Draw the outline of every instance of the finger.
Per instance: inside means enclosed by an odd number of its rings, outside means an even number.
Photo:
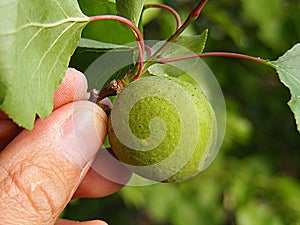
[[[10,120],[6,119],[0,119],[0,151],[18,134],[22,129]]]
[[[34,129],[30,131],[24,130],[0,153],[0,224],[8,224],[18,221],[18,224],[54,224],[56,219],[69,201],[89,167],[88,163],[94,156],[100,147],[106,135],[106,131],[107,117],[101,108],[91,102],[85,101],[80,101],[62,106],[54,111],[49,117],[42,121],[38,119],[35,124]]]
[[[107,225],[107,223],[103,221],[98,220],[83,222],[79,222],[62,219],[60,219],[54,224],[57,225]]]
[[[130,180],[132,173],[122,164],[108,153],[105,149],[101,149],[98,153],[91,167],[76,191],[73,198],[81,198],[85,197],[90,198],[97,198],[107,196],[118,191],[120,189]]]
[[[0,151],[19,133],[22,129],[14,123],[9,118],[4,112],[0,110]]]
[[[65,104],[75,101],[79,100],[86,99],[87,81],[84,75],[80,72],[72,68],[68,68],[65,76],[62,82],[59,86],[54,95],[54,104],[53,108],[55,109]],[[0,151],[23,129],[18,127],[5,113],[0,110]]]
[[[9,119],[9,118],[4,112],[0,110],[0,120]]]
[[[56,91],[54,95],[54,104],[53,108],[55,109],[65,104],[73,102],[79,100],[87,100],[87,82],[86,78],[83,73],[80,72],[72,68],[68,68],[66,72],[66,74],[63,80]]]
[[[112,109],[113,105],[109,98],[105,98],[99,102],[107,106],[111,109]]]
[[[107,196],[111,194],[116,192],[124,186],[124,185],[112,182],[112,181],[106,179],[100,175],[94,170],[91,168],[86,175],[83,180],[80,184],[73,197],[74,198],[97,198]]]

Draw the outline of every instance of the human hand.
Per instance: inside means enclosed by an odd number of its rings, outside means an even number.
[[[49,117],[43,120],[37,119],[33,130],[22,130],[7,117],[4,113],[0,111],[0,150],[4,149],[0,152],[0,224],[74,225],[79,223],[61,219],[56,220],[71,198],[88,197],[101,197],[114,193],[124,185],[116,183],[105,178],[96,172],[91,165],[106,136],[107,116],[100,107],[86,100],[87,83],[83,74],[73,69],[68,69],[65,77],[55,94],[54,101],[54,110]],[[122,176],[128,181],[131,175],[127,170],[119,171],[117,176]],[[94,225],[107,224],[102,221],[88,221],[79,224]]]

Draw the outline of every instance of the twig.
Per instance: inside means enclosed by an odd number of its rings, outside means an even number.
[[[177,27],[176,25],[176,30],[182,25],[180,16],[179,15],[176,10],[175,10],[169,6],[162,4],[146,4],[145,6],[144,4],[144,9],[153,8],[158,8],[168,11],[175,17],[176,23]]]
[[[268,61],[265,60],[260,58],[246,55],[237,53],[225,52],[205,52],[207,53],[193,54],[183,56],[165,59],[161,59],[155,62],[157,62],[163,64],[179,61],[193,58],[197,58],[200,57],[200,58],[212,56],[221,57],[235,58],[244,59],[256,62],[261,64],[268,65]]]
[[[134,31],[137,44],[139,53],[138,61],[137,62],[138,66],[138,70],[137,74],[133,76],[133,79],[137,79],[142,73],[143,68],[144,52],[145,47],[144,42],[143,36],[139,29],[129,20],[123,17],[114,15],[100,15],[96,16],[91,16],[89,19],[89,21],[94,21],[109,20],[113,20],[121,22],[127,25]]]
[[[176,31],[160,48],[156,51],[148,61],[147,65],[148,67],[155,63],[158,57],[161,53],[168,45],[171,42],[176,42],[177,39],[182,32],[194,21],[198,18],[201,12],[207,1],[208,0],[201,0],[195,8],[189,15],[182,25]]]

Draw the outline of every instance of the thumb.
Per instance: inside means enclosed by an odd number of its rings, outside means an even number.
[[[23,131],[0,153],[0,224],[54,224],[57,218],[67,204],[89,167],[91,161],[102,144],[106,134],[107,116],[99,106],[87,101],[79,101],[62,106],[54,111],[49,117],[44,120],[37,120],[34,129],[30,131],[26,130]]]

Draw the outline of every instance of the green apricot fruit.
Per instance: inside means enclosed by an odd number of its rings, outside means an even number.
[[[183,181],[196,175],[205,168],[211,160],[211,156],[216,144],[217,128],[215,115],[212,107],[200,88],[193,85],[178,78],[159,76],[149,76],[132,82],[118,95],[112,109],[109,120],[108,131],[108,135],[112,150],[116,157],[133,172],[145,178],[161,182],[178,182]]]

